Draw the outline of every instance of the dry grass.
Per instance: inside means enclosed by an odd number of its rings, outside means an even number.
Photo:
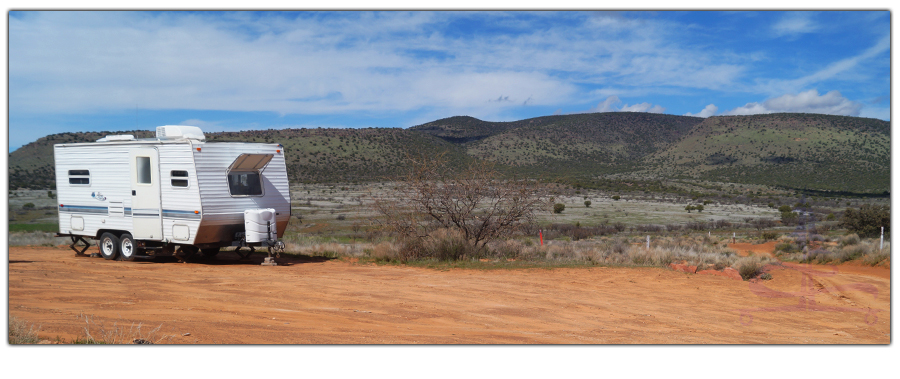
[[[40,340],[37,334],[40,329],[40,327],[35,328],[35,326],[15,316],[9,315],[8,343],[12,345],[23,344],[35,344],[41,341]]]
[[[108,328],[103,322],[97,323],[91,315],[84,315],[83,313],[76,317],[85,323],[84,328],[85,337],[74,341],[75,344],[157,344],[169,342],[175,336],[169,335],[157,335],[163,324],[149,330],[144,330],[142,322],[135,325],[134,321],[127,325],[119,325],[118,321],[114,322],[112,326]]]
[[[482,261],[487,260],[501,264],[511,261],[547,266],[595,265],[623,267],[664,267],[671,263],[682,262],[697,266],[699,270],[706,269],[721,270],[729,266],[739,269],[743,266],[747,275],[756,276],[764,265],[773,261],[769,258],[756,256],[741,258],[733,251],[723,247],[715,237],[669,237],[652,239],[649,250],[643,239],[638,238],[633,241],[623,237],[606,237],[573,241],[548,241],[543,247],[528,239],[495,240],[488,243],[485,250],[479,253],[468,250],[461,237],[451,231],[444,231],[410,243],[395,243],[383,242],[364,252],[373,260],[383,262],[425,262]],[[484,267],[490,267],[492,263],[485,263]]]
[[[815,247],[805,246],[801,247],[793,237],[783,237],[781,243],[777,245],[775,253],[780,259],[788,261],[795,261],[803,263],[830,264],[838,264],[850,261],[857,261],[867,265],[890,267],[890,242],[884,242],[884,249],[880,248],[880,240],[876,238],[868,238],[862,239],[855,234],[850,234],[841,238],[837,246],[826,245]]]

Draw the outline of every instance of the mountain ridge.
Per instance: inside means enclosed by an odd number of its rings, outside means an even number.
[[[678,178],[767,185],[822,191],[877,193],[890,190],[890,122],[859,117],[790,113],[743,116],[715,116],[707,118],[646,113],[612,112],[545,116],[506,122],[483,121],[470,116],[454,116],[407,128],[323,129],[277,129],[206,133],[208,141],[280,142],[285,146],[289,175],[292,182],[350,182],[388,180],[405,171],[407,157],[440,153],[456,168],[478,159],[492,161],[502,173],[551,180],[561,178],[578,178],[590,180],[616,174],[651,180]],[[104,132],[57,133],[44,137],[10,153],[10,188],[52,188],[52,143],[95,141]],[[115,132],[131,133],[139,137],[152,137],[152,131]]]

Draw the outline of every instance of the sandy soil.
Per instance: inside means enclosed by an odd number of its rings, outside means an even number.
[[[772,270],[773,280],[753,283],[712,275],[688,274],[660,268],[601,268],[489,270],[445,270],[360,264],[348,261],[304,261],[288,257],[279,259],[280,267],[260,267],[261,257],[241,263],[233,253],[221,253],[219,259],[193,262],[122,262],[77,256],[68,248],[11,247],[9,253],[9,313],[41,326],[41,338],[70,340],[84,335],[82,314],[93,316],[92,330],[142,323],[145,329],[163,325],[154,336],[170,335],[169,343],[202,344],[809,344],[890,344],[890,274],[888,269],[852,266],[827,267],[790,264]]]

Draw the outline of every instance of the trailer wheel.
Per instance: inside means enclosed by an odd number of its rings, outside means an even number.
[[[119,239],[119,248],[120,256],[121,260],[128,261],[132,261],[136,258],[137,254],[137,248],[135,243],[131,234],[125,233]]]
[[[102,257],[107,260],[111,260],[115,259],[118,255],[118,239],[113,233],[102,233],[99,246]]]
[[[216,248],[209,248],[201,249],[200,251],[203,256],[206,257],[210,258],[214,257],[219,253],[220,249],[219,247],[214,247]]]

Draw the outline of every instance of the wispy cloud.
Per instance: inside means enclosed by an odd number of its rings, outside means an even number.
[[[335,14],[275,14],[227,13],[218,17],[189,13],[85,13],[49,12],[10,19],[10,108],[25,112],[90,112],[138,106],[153,109],[185,108],[207,110],[269,111],[285,114],[360,111],[405,111],[432,106],[472,109],[485,113],[525,104],[530,106],[571,104],[581,90],[577,84],[684,86],[695,88],[721,88],[735,79],[743,70],[737,60],[720,64],[717,54],[684,50],[658,37],[673,27],[660,22],[619,18],[612,21],[564,13],[542,13],[530,22],[504,24],[513,30],[481,38],[453,34],[458,30],[442,29],[444,24],[473,20],[480,23],[488,15],[463,13],[400,12]],[[485,93],[503,94],[500,101],[485,101]],[[616,29],[616,39],[605,38],[609,27]],[[561,18],[572,22],[571,26],[560,22]]]
[[[878,40],[870,47],[860,53],[860,54],[831,63],[825,67],[808,75],[793,79],[772,79],[766,80],[757,88],[761,91],[770,94],[777,94],[789,92],[794,92],[805,89],[809,86],[829,80],[848,80],[851,78],[842,78],[843,75],[859,67],[863,63],[890,51],[890,37],[886,36]]]
[[[763,111],[775,107],[752,101],[804,94],[812,89],[839,90],[844,100],[863,105],[858,114],[890,118],[889,107],[869,103],[871,99],[890,96],[890,12],[257,12],[10,12],[8,19],[8,96],[11,147],[39,138],[49,125],[93,125],[101,131],[121,122],[132,109],[168,114],[165,123],[194,118],[211,123],[210,127],[230,128],[264,113],[272,123],[303,124],[310,119],[330,125],[371,125],[404,127],[458,114],[499,121],[586,110],[694,113],[691,107],[715,101],[719,108],[705,108],[696,115],[706,117],[722,109]],[[854,107],[837,108],[846,113]]]

